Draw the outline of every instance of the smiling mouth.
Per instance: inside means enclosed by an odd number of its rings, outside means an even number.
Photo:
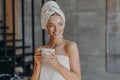
[[[59,33],[54,33],[55,36],[59,36]]]
[[[59,36],[59,34],[54,34],[55,36]]]

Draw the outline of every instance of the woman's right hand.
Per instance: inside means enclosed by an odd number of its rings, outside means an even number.
[[[42,56],[40,52],[39,48],[35,51],[34,56],[34,64],[35,62],[34,67],[32,77],[32,79],[30,80],[38,80],[39,78],[40,68],[42,61]]]
[[[36,51],[34,57],[35,64],[36,62],[38,65],[42,63],[42,53],[41,55],[40,51]]]

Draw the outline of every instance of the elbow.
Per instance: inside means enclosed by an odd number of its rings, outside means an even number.
[[[82,80],[81,75],[78,75],[77,78],[77,80]]]
[[[32,75],[31,80],[36,80]]]
[[[36,77],[33,75],[32,74],[31,80],[38,80],[37,77]]]
[[[77,76],[71,79],[72,80],[82,80],[81,77],[82,76]],[[68,80],[70,80],[69,78]]]
[[[77,80],[82,80],[81,77],[82,76],[78,76]]]
[[[80,73],[79,73],[75,75],[74,79],[71,80],[82,80],[81,75]]]

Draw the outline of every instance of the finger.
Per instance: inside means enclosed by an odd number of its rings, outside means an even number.
[[[39,52],[38,52],[34,55],[43,55]]]
[[[40,50],[38,50],[34,53],[41,52],[41,50]]]
[[[50,59],[54,59],[54,56],[52,55],[49,56]]]
[[[40,57],[34,59],[38,60],[42,60],[42,58],[38,58]]]
[[[41,57],[42,59],[42,56],[41,55],[38,55],[34,57]]]
[[[37,62],[38,61],[42,61],[44,59],[40,58],[42,59],[38,58],[33,59]]]
[[[52,57],[56,57],[55,53],[54,53],[50,55],[54,56]]]
[[[43,61],[49,63],[49,60],[45,58],[44,60],[43,58]]]
[[[42,60],[42,58],[38,57],[36,57],[35,60]]]
[[[52,60],[52,58],[50,57],[48,58],[44,58],[43,60],[51,62]]]
[[[36,61],[36,62],[40,61],[40,62],[44,61],[42,59],[38,59],[34,61]]]
[[[42,58],[42,56],[34,56],[34,58]]]
[[[34,53],[39,53],[41,51],[37,51]]]
[[[36,61],[42,60],[42,58],[35,58],[35,62]]]
[[[50,59],[53,59],[55,57],[51,55],[48,55],[49,60]]]
[[[36,63],[42,63],[42,61],[36,61]]]
[[[41,51],[37,51],[36,50],[35,55],[41,54]]]
[[[39,56],[41,54],[39,53],[35,53],[34,57],[35,56]]]

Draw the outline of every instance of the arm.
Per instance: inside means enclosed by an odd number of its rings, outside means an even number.
[[[39,80],[40,71],[41,67],[42,57],[40,53],[40,49],[37,49],[35,53],[34,60],[34,67],[32,76],[32,80]]]
[[[34,64],[34,68],[32,76],[32,80],[39,80],[40,70],[40,66],[42,65]]]
[[[70,71],[60,64],[55,68],[62,74],[62,76],[67,80],[81,80],[81,77],[80,66],[79,53],[76,43],[72,43],[72,45],[71,43],[68,49],[69,54],[70,52]]]

